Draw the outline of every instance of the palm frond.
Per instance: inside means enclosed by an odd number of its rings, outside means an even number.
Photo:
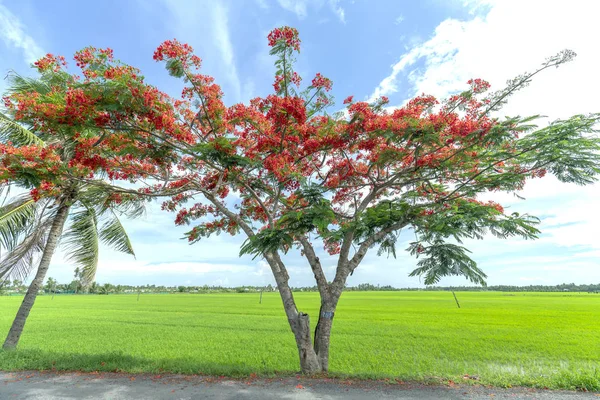
[[[28,129],[3,113],[0,113],[0,141],[5,142],[10,142],[14,145],[19,146],[25,146],[35,144],[35,145],[44,146],[45,142]]]
[[[53,219],[49,218],[39,224],[20,242],[0,261],[0,282],[9,279],[14,279],[25,280],[34,268],[36,259],[44,250],[50,228]]]
[[[71,261],[82,268],[82,283],[85,287],[93,281],[97,270],[99,249],[98,242],[98,238],[97,215],[93,208],[84,207],[83,210],[73,214],[71,218],[72,220],[69,228],[65,233],[62,239],[67,255],[67,259]]]
[[[52,89],[51,85],[47,81],[44,77],[40,78],[23,77],[14,71],[9,71],[7,78],[9,83],[8,92],[17,93],[28,93],[35,92],[39,93],[43,95],[50,93]]]
[[[93,204],[96,209],[98,215],[104,214],[111,209],[120,214],[124,214],[128,217],[135,218],[142,216],[146,212],[145,204],[147,200],[143,196],[129,193],[122,194],[120,204],[110,201],[111,196],[117,188],[105,182],[97,181],[92,184],[87,185],[80,193],[81,202],[89,205]]]
[[[37,204],[29,195],[14,198],[7,204],[0,208],[0,249],[8,249],[9,251],[16,246],[20,239],[34,224],[36,217],[36,212]]]
[[[117,215],[113,210],[109,210],[111,217],[101,228],[99,236],[102,241],[109,246],[118,251],[135,256],[135,254],[130,240],[120,220]]]

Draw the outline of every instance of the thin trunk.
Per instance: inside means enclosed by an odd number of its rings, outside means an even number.
[[[452,293],[456,302],[457,306],[460,309],[461,308],[459,302],[457,298],[457,296],[456,296],[454,291],[452,291]]]
[[[3,345],[3,349],[13,349],[17,346],[28,316],[33,306],[39,290],[42,286],[53,255],[56,248],[69,212],[70,206],[66,203],[62,203],[59,208],[52,224],[40,263],[36,274],[26,293],[24,298],[11,327],[7,337]]]

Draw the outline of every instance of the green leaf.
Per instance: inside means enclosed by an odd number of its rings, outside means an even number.
[[[84,207],[84,209],[72,215],[72,221],[69,228],[63,237],[63,241],[68,259],[82,268],[82,284],[85,286],[89,285],[94,279],[97,270],[99,247],[99,237],[97,225],[97,217],[96,213],[92,208]]]
[[[3,113],[0,113],[0,139],[3,142],[10,142],[14,145],[19,146],[23,146],[35,144],[41,146],[45,145],[44,141],[38,137],[32,132]]]
[[[19,239],[35,222],[37,203],[29,196],[22,196],[14,199],[6,205],[0,208],[0,248],[7,249],[11,249],[16,246]]]
[[[109,221],[104,224],[100,230],[99,236],[100,240],[109,246],[118,251],[135,256],[133,248],[129,238],[120,220],[114,211],[110,210],[112,216]]]
[[[418,268],[412,271],[408,276],[424,276],[424,284],[429,285],[437,283],[445,276],[464,276],[472,282],[486,287],[485,278],[488,278],[477,266],[476,262],[471,259],[467,254],[468,250],[466,248],[453,244],[438,242],[425,247],[421,243],[415,242],[410,245],[409,250],[411,254],[419,257],[422,255],[426,257],[417,263]]]
[[[49,218],[34,226],[27,236],[26,236],[12,248],[10,252],[4,257],[0,263],[0,281],[7,279],[14,279],[25,280],[33,270],[36,259],[44,250],[49,230],[53,219]]]
[[[282,250],[285,252],[293,243],[293,238],[283,230],[277,229],[264,229],[264,230],[249,238],[245,241],[240,250],[240,256],[247,254],[254,254],[253,259],[266,253]]]
[[[185,73],[184,68],[182,63],[179,59],[171,58],[173,59],[169,59],[166,63],[166,68],[171,76],[173,76],[179,78],[183,77]]]

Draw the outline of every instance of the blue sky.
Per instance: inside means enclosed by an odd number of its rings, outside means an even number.
[[[597,39],[600,34],[595,15],[600,13],[600,5],[587,1],[560,2],[471,0],[380,1],[352,0],[249,0],[245,1],[143,0],[89,2],[26,0],[0,0],[0,72],[13,69],[26,75],[29,63],[48,52],[71,57],[76,50],[89,45],[114,48],[116,57],[141,69],[149,82],[176,96],[181,86],[151,59],[153,51],[163,40],[175,38],[192,45],[203,60],[203,72],[214,76],[225,92],[225,101],[231,104],[270,93],[273,70],[265,35],[275,26],[288,25],[298,28],[302,39],[302,51],[298,58],[297,71],[308,80],[318,71],[333,80],[337,103],[350,94],[361,100],[387,95],[392,105],[401,105],[410,97],[424,92],[442,97],[464,88],[467,80],[477,76],[488,80],[498,89],[509,78],[536,67],[544,59],[567,47],[579,53],[574,63],[546,73],[517,95],[502,114],[507,115],[544,114],[551,120],[585,112],[600,111]],[[527,201],[496,194],[493,198],[515,211],[532,213],[542,218],[543,235],[536,241],[490,239],[468,243],[474,258],[489,276],[489,284],[543,284],[600,282],[600,214],[596,207],[600,193],[600,184],[583,188],[558,183],[553,177],[533,182],[521,194]],[[125,257],[103,248],[97,279],[102,282],[130,284],[203,285],[273,284],[270,272],[263,261],[237,256],[242,237],[218,236],[191,246],[181,239],[184,230],[173,225],[174,216],[160,212],[153,204],[144,219],[127,223],[138,258]],[[349,280],[350,285],[366,282],[402,286],[422,286],[418,278],[407,277],[416,261],[402,252],[396,260],[377,256],[372,252]],[[307,262],[296,253],[285,256],[294,286],[314,285]],[[65,282],[71,279],[73,267],[56,254],[49,275]],[[333,277],[334,260],[322,254],[327,275]],[[464,284],[462,279],[447,278],[441,284]],[[405,248],[412,236],[404,233],[399,248]]]

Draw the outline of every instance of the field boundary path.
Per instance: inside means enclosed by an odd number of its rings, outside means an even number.
[[[402,399],[429,400],[440,399],[524,399],[561,400],[600,399],[600,394],[562,391],[537,390],[526,388],[501,389],[462,385],[444,386],[436,386],[413,384],[389,384],[379,381],[346,381],[326,379],[310,379],[299,377],[268,379],[235,380],[222,378],[199,376],[108,373],[84,373],[72,372],[66,373],[44,372],[0,372],[0,399],[54,400],[73,399],[108,399],[112,400],[149,399],[245,399],[249,400],[276,399],[292,399],[296,400],[313,399],[347,399],[351,400]]]

